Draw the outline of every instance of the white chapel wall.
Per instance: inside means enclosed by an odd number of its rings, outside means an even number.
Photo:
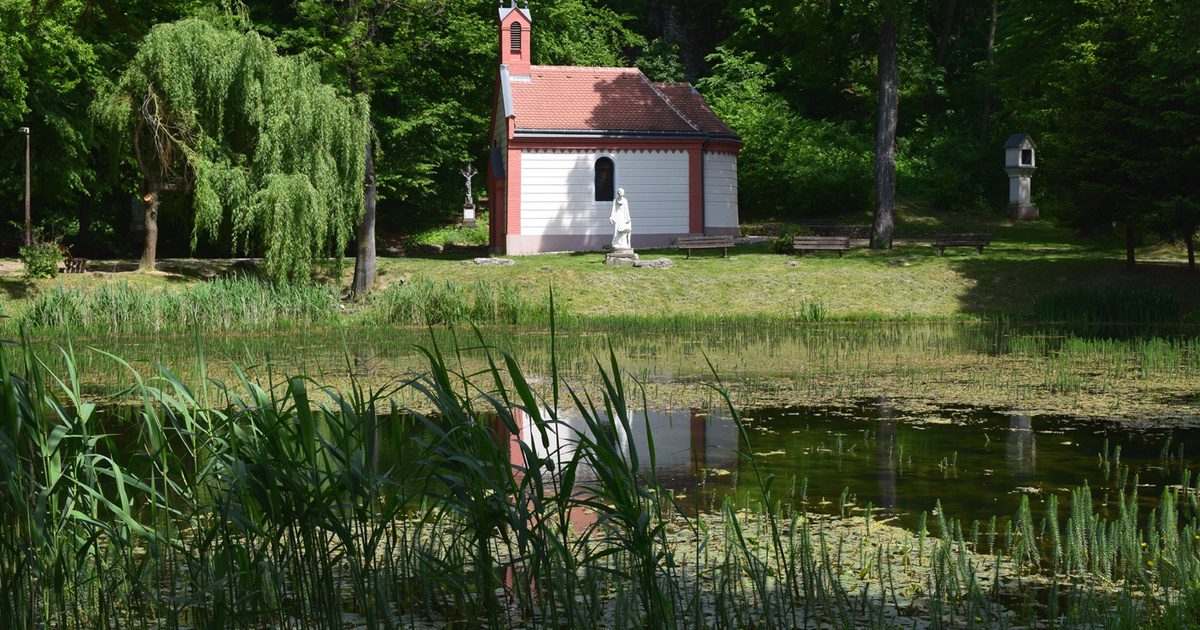
[[[704,223],[706,232],[735,233],[739,225],[738,206],[738,180],[736,155],[725,153],[704,153],[704,167]]]
[[[624,188],[630,200],[636,246],[639,234],[686,234],[688,230],[688,159],[686,151],[625,151],[599,152],[523,151],[521,165],[521,234],[532,236],[611,235],[612,227],[608,221],[612,202],[594,202],[594,164],[598,158],[607,156],[614,160],[616,185]]]

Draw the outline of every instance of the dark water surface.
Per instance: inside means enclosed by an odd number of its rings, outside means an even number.
[[[1108,518],[1115,517],[1119,472],[1127,467],[1130,483],[1136,475],[1143,519],[1158,502],[1163,488],[1185,482],[1185,470],[1200,470],[1200,429],[1144,429],[1110,421],[1054,416],[1031,416],[971,408],[943,408],[921,414],[897,413],[885,398],[837,407],[788,407],[748,409],[741,412],[744,433],[726,410],[694,408],[667,412],[631,413],[629,432],[615,425],[611,432],[625,452],[635,451],[642,475],[651,477],[648,429],[654,442],[654,477],[676,495],[679,505],[687,512],[719,510],[725,498],[758,506],[762,497],[754,464],[764,478],[773,474],[772,497],[798,509],[835,514],[842,512],[843,497],[848,505],[845,514],[860,514],[869,504],[877,518],[896,517],[900,525],[915,528],[922,512],[933,514],[939,500],[946,515],[966,523],[1013,516],[1023,495],[1030,495],[1034,513],[1041,514],[1050,495],[1057,495],[1065,515],[1072,489],[1088,484],[1097,510]],[[522,443],[560,463],[570,459],[586,425],[576,412],[563,411],[546,435],[549,448],[523,412],[516,413]],[[144,439],[125,407],[112,410],[105,427],[135,470],[144,455]],[[394,435],[383,435],[379,441],[385,450],[372,458],[382,472],[399,459],[419,456],[415,440],[424,433],[405,420],[411,434],[399,444]],[[518,441],[497,422],[491,424],[497,440],[508,443],[511,459],[522,457]],[[591,476],[585,468],[578,477],[584,482]],[[1194,488],[1200,479],[1187,481]]]
[[[1115,422],[1064,417],[1019,415],[971,408],[945,408],[925,414],[900,416],[884,399],[842,407],[759,408],[743,411],[748,444],[727,412],[695,410],[647,414],[654,439],[658,480],[686,497],[680,501],[706,510],[736,485],[739,496],[760,497],[751,461],[743,454],[752,454],[763,475],[774,474],[774,497],[821,512],[839,512],[843,490],[860,509],[869,503],[879,514],[899,516],[902,524],[913,526],[921,512],[932,513],[938,500],[948,516],[968,522],[1015,514],[1022,494],[1032,494],[1035,508],[1055,493],[1065,510],[1070,490],[1088,483],[1102,514],[1106,503],[1115,502],[1118,471],[1123,466],[1139,478],[1139,497],[1148,505],[1156,505],[1164,486],[1180,483],[1185,469],[1200,465],[1200,429],[1137,430]],[[644,472],[648,472],[648,451],[642,414],[631,421],[633,438]],[[701,482],[711,491],[695,492]],[[1113,456],[1120,445],[1120,461]],[[530,439],[526,428],[521,438]]]
[[[1070,489],[1088,483],[1101,510],[1123,465],[1139,476],[1141,498],[1155,504],[1164,485],[1181,483],[1184,468],[1200,468],[1200,429],[1143,429],[1105,420],[1063,416],[1027,416],[975,407],[935,405],[926,413],[899,412],[885,399],[861,398],[852,405],[832,407],[762,407],[770,397],[744,409],[745,438],[726,411],[693,408],[647,415],[657,449],[658,477],[696,509],[712,509],[735,488],[740,498],[753,493],[752,464],[738,453],[753,453],[762,473],[775,475],[772,497],[816,510],[838,513],[844,489],[859,508],[868,505],[909,525],[940,499],[947,515],[967,521],[1014,514],[1023,493],[1034,494],[1034,510],[1053,493],[1063,500]],[[714,365],[721,377],[764,388],[792,384],[824,400],[890,391],[925,399],[943,400],[930,384],[959,388],[957,401],[1016,400],[1036,404],[1039,397],[1056,396],[1067,402],[1098,392],[1122,392],[1131,378],[1146,384],[1171,383],[1180,409],[1196,408],[1195,391],[1200,379],[1200,339],[1186,331],[1168,330],[1157,336],[1120,341],[1075,336],[1002,322],[846,323],[711,325],[610,328],[561,334],[554,345],[553,362],[569,382],[596,377],[597,356],[605,360],[611,347],[625,372],[650,385],[710,382]],[[418,347],[437,343],[469,373],[481,368],[483,357],[472,331],[383,327],[214,336],[192,335],[79,339],[74,342],[76,364],[86,390],[101,398],[134,382],[128,369],[91,346],[127,359],[133,368],[150,377],[163,365],[191,386],[208,378],[238,385],[234,364],[260,383],[283,384],[284,377],[300,374],[344,391],[352,381],[372,386],[429,368]],[[486,342],[514,354],[530,379],[545,384],[552,362],[550,337],[543,329],[486,330]],[[65,374],[64,339],[37,340],[39,358],[56,374]],[[638,415],[623,443],[635,445],[647,461],[644,420]],[[564,428],[558,436],[568,454],[572,429]],[[870,384],[883,377],[893,390],[877,390]],[[566,427],[583,425],[564,411]],[[1121,446],[1120,463],[1112,454]]]

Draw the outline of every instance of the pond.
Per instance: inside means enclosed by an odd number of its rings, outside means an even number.
[[[834,514],[859,511],[869,506],[878,517],[894,517],[902,525],[915,529],[921,513],[933,513],[938,502],[947,515],[967,523],[1014,515],[1023,494],[1034,497],[1035,513],[1052,494],[1065,506],[1071,490],[1086,484],[1093,488],[1099,513],[1114,512],[1119,474],[1123,466],[1139,478],[1139,495],[1148,509],[1157,503],[1163,487],[1180,484],[1185,469],[1196,470],[1200,460],[1184,446],[1199,443],[1200,429],[1137,429],[1118,422],[1062,416],[1032,416],[974,408],[948,407],[917,414],[900,414],[887,398],[834,407],[773,407],[741,410],[744,434],[725,410],[686,409],[669,412],[632,412],[630,436],[616,428],[620,445],[635,449],[643,475],[651,475],[648,431],[654,437],[654,478],[674,491],[682,508],[713,512],[723,497],[760,497],[753,464],[763,476],[774,475],[774,495],[795,508]],[[550,432],[560,460],[569,459],[576,435],[587,433],[577,415],[568,411],[558,415],[565,428]],[[542,455],[541,435],[523,413],[521,440]]]
[[[194,335],[34,340],[28,351],[64,405],[15,425],[19,459],[0,458],[21,489],[2,506],[9,515],[66,506],[49,538],[16,523],[0,531],[0,580],[53,599],[47,610],[82,610],[88,619],[122,619],[105,601],[138,601],[136,615],[197,627],[234,617],[251,626],[337,627],[346,620],[401,614],[432,621],[427,627],[470,627],[503,616],[509,626],[635,627],[658,606],[670,606],[685,627],[878,627],[1058,626],[1097,627],[1119,609],[1130,619],[1185,620],[1200,614],[1200,501],[1193,446],[1200,435],[1200,343],[1186,330],[1110,336],[1006,322],[895,322],[809,323],[684,320],[569,328],[554,336],[538,329],[313,329],[228,337]],[[36,548],[38,567],[82,557],[86,566],[58,591],[26,578],[23,550]],[[606,421],[618,372],[629,421]],[[554,490],[575,455],[582,457],[576,493]],[[536,413],[558,419],[541,425],[511,401],[537,393]],[[637,480],[608,446],[638,460]],[[0,385],[9,400],[23,396],[15,378]],[[374,395],[382,404],[378,424],[362,399]],[[517,464],[537,456],[540,474]],[[595,401],[591,416],[570,399]],[[24,497],[36,491],[49,498],[32,506]],[[58,483],[60,469],[80,483]],[[450,370],[433,384],[431,368]]]
[[[611,350],[622,370],[656,410],[707,405],[716,399],[711,385],[719,381],[741,407],[844,404],[886,395],[901,412],[949,405],[1005,409],[1027,414],[1101,417],[1152,426],[1200,424],[1200,337],[1194,330],[1164,327],[1150,334],[1142,327],[1122,332],[1111,325],[1092,332],[1013,322],[859,322],[791,323],[784,321],[686,320],[579,326],[560,331],[554,339],[542,328],[493,328],[477,333],[468,327],[427,329],[398,327],[281,330],[275,333],[219,336],[200,334],[82,338],[69,341],[83,382],[98,397],[127,382],[129,371],[92,347],[120,357],[141,373],[152,373],[164,365],[189,385],[202,381],[201,374],[229,384],[239,381],[234,365],[261,383],[303,374],[327,386],[385,388],[428,368],[420,348],[440,348],[465,371],[474,372],[487,366],[484,345],[498,361],[498,352],[511,352],[532,384],[546,384],[554,365],[565,382],[585,389],[597,384],[597,359],[606,364]],[[40,357],[52,371],[65,368],[59,349],[69,342],[57,335],[35,338]]]
[[[1072,335],[1044,327],[998,322],[880,322],[876,323],[675,325],[567,330],[552,341],[544,331],[529,329],[454,330],[444,329],[341,329],[211,338],[194,336],[81,339],[72,343],[78,370],[94,395],[102,397],[131,381],[128,370],[103,353],[117,354],[146,375],[164,367],[191,385],[205,377],[234,391],[242,390],[235,366],[260,383],[282,387],[289,375],[304,374],[321,384],[344,390],[351,385],[383,389],[404,404],[422,404],[411,388],[394,388],[428,366],[420,348],[439,347],[469,374],[486,366],[480,338],[495,352],[512,352],[530,382],[546,392],[552,360],[566,384],[582,390],[595,389],[598,364],[608,367],[610,349],[631,382],[633,401],[645,394],[650,411],[634,413],[631,439],[646,463],[646,426],[655,437],[658,479],[679,493],[691,510],[715,509],[736,483],[739,494],[754,490],[746,454],[752,454],[762,473],[775,475],[775,496],[817,511],[840,513],[844,501],[894,517],[910,528],[940,500],[945,512],[966,522],[1013,514],[1023,493],[1042,499],[1087,483],[1098,490],[1098,508],[1122,466],[1141,476],[1144,498],[1155,501],[1163,484],[1179,483],[1180,470],[1198,463],[1183,445],[1198,438],[1200,351],[1194,337],[1176,330],[1118,340]],[[743,437],[711,386],[717,382],[731,391],[747,428]],[[51,369],[61,371],[63,358],[46,339],[37,351]],[[564,408],[561,418],[567,426],[579,420]],[[694,491],[703,482],[706,494]]]

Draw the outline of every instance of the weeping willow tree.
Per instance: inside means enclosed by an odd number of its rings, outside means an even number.
[[[226,28],[206,20],[193,18],[153,27],[127,69],[96,103],[97,118],[133,141],[132,148],[145,181],[146,240],[141,266],[152,270],[155,263],[160,195],[165,192],[190,193],[194,215],[191,243],[194,250],[200,238],[227,242],[233,253],[262,253],[267,276],[277,280],[308,279],[314,259],[324,255],[339,256],[353,236],[364,205],[365,152],[369,134],[369,108],[365,98],[346,98],[321,82],[317,66],[302,58],[279,55],[269,40],[255,33]]]

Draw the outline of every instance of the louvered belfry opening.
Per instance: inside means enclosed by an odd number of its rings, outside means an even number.
[[[511,52],[520,53],[522,46],[522,27],[520,23],[513,23],[510,27],[510,41],[511,39],[510,48]]]

